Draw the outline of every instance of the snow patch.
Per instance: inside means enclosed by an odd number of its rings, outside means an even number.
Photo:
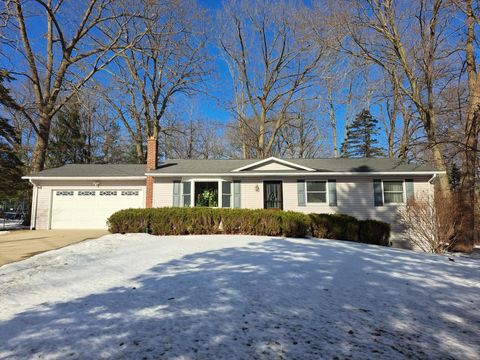
[[[173,236],[157,237],[145,234],[107,235],[107,236],[38,255],[23,261],[0,267],[0,359],[19,359],[144,358],[187,359],[206,358],[225,359],[248,358],[266,359],[371,358],[451,358],[476,359],[480,351],[480,268],[478,260],[459,257],[452,263],[447,257],[330,240],[280,238],[249,236]]]

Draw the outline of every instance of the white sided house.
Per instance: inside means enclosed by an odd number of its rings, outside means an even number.
[[[247,208],[251,209],[266,208],[297,211],[307,213],[343,213],[362,219],[376,219],[392,224],[392,238],[393,242],[401,240],[400,230],[396,222],[396,212],[409,198],[418,196],[422,193],[434,194],[432,181],[439,172],[432,167],[403,163],[397,159],[342,159],[281,159],[273,157],[261,160],[169,160],[156,165],[156,146],[149,141],[147,165],[68,165],[43,171],[27,177],[33,185],[33,197],[31,227],[35,229],[98,229],[107,227],[106,220],[115,211],[127,208],[211,206],[226,208]],[[209,201],[205,203],[205,194],[209,195]]]

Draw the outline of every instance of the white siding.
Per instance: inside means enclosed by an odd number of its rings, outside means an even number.
[[[277,162],[270,162],[270,163],[263,165],[261,165],[252,169],[254,171],[266,171],[277,170],[282,171],[286,170],[289,171],[297,169]]]
[[[337,206],[333,207],[328,205],[328,203],[307,203],[306,206],[298,206],[297,189],[297,178],[273,178],[270,180],[283,180],[283,186],[284,210],[298,211],[305,213],[341,213],[354,216],[360,219],[374,219],[390,223],[392,227],[392,241],[397,242],[402,241],[401,228],[397,221],[397,211],[403,205],[389,204],[382,206],[374,206],[373,179],[392,180],[403,180],[405,179],[391,176],[377,177],[370,177],[362,176],[350,177],[337,177]],[[242,180],[242,208],[263,208],[263,179],[254,179]],[[431,177],[410,177],[405,178],[414,178],[414,190],[417,197],[424,193],[433,194],[433,186],[427,182]],[[308,180],[328,180],[328,178],[317,178],[309,177]],[[259,192],[255,191],[258,186]]]
[[[154,178],[153,193],[153,207],[169,207],[173,206],[173,184],[174,178]],[[180,180],[179,178],[175,180]]]
[[[145,195],[145,181],[120,180],[118,181],[103,181],[99,180],[99,186],[97,187],[93,185],[93,181],[49,181],[45,180],[39,181],[35,181],[36,186],[37,184],[38,199],[35,213],[35,206],[33,206],[33,212],[32,217],[34,221],[31,225],[38,229],[50,229],[51,214],[52,194],[52,190],[64,190],[68,189],[81,190],[91,190],[113,189],[142,190]],[[143,199],[143,206],[145,206],[145,199]],[[104,201],[108,201],[108,197],[106,197]],[[33,197],[32,201],[35,201],[35,197]]]
[[[252,179],[241,179],[241,207],[243,208],[256,209],[264,207],[263,200],[263,181],[260,179]]]

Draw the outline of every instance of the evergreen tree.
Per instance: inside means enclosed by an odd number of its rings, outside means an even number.
[[[17,193],[22,190],[25,190],[25,181],[20,180],[23,174],[23,165],[16,153],[15,147],[19,145],[19,139],[14,128],[9,122],[8,120],[0,116],[0,198],[9,198],[16,197]],[[5,106],[10,106],[11,100],[8,89],[4,86],[4,82],[10,80],[10,78],[6,72],[0,70],[0,105]]]
[[[450,185],[452,190],[458,190],[459,186],[460,186],[461,172],[460,168],[458,167],[456,163],[453,163],[448,169],[447,173],[449,180]]]
[[[64,107],[59,113],[53,125],[51,132],[51,137],[47,159],[48,167],[55,167],[67,164],[82,163],[91,163],[91,156],[86,140],[87,136],[82,128],[82,121],[80,111],[80,105],[76,102],[71,102]]]
[[[351,158],[360,158],[381,157],[385,156],[383,150],[379,145],[376,137],[378,134],[378,120],[372,116],[369,110],[365,109],[357,115],[355,119],[350,125],[348,129],[347,138],[346,142],[342,143],[342,157]]]

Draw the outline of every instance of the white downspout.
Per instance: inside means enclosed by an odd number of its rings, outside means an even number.
[[[431,177],[432,178],[428,180],[428,182],[431,186],[430,191],[430,196],[432,200],[434,198],[435,194],[433,182],[437,176],[437,173],[436,173]]]
[[[37,210],[38,200],[38,188],[36,184],[30,179],[29,178],[29,182],[32,184],[34,192],[32,202],[33,202],[32,207],[31,221],[30,228],[32,230],[36,229]]]

